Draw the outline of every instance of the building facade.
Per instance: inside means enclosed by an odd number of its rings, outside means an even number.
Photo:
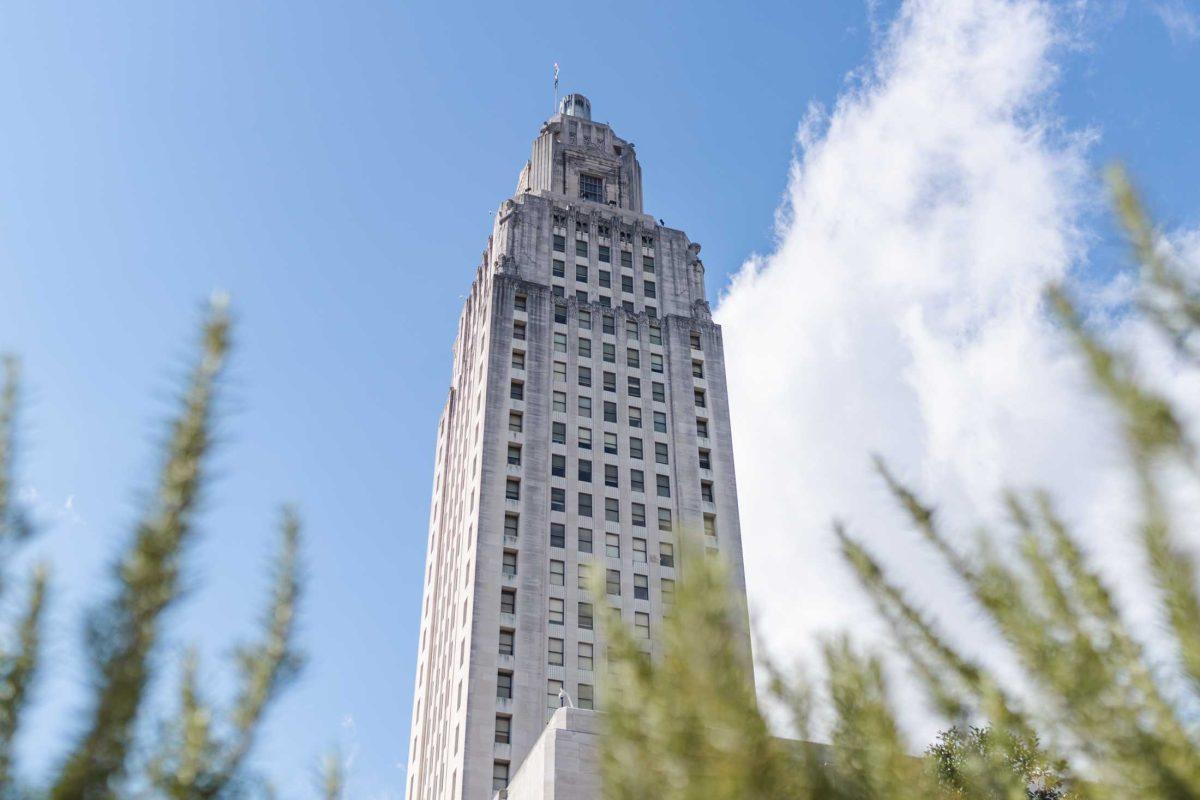
[[[679,536],[693,536],[727,560],[736,589],[745,591],[721,332],[709,314],[698,244],[642,212],[642,171],[632,144],[591,118],[590,103],[581,95],[568,95],[537,137],[513,197],[502,202],[458,325],[449,395],[439,424],[406,789],[408,800],[484,800],[505,787],[565,699],[580,709],[604,709],[597,675],[604,669],[605,647],[598,621],[604,608],[615,608],[652,656],[681,571]]]

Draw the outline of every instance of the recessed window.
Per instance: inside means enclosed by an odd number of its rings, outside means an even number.
[[[514,400],[523,400],[524,396],[523,391],[524,384],[520,381],[514,380],[510,382],[510,398]]]
[[[594,689],[592,685],[580,683],[578,686],[576,700],[578,707],[582,709],[594,709]]]
[[[564,662],[564,640],[560,638],[555,638],[551,637],[548,641],[548,664],[552,666],[563,666]]]
[[[502,761],[495,761],[493,765],[493,782],[492,791],[495,792],[506,789],[508,785],[509,775],[509,763]],[[511,698],[511,691],[509,696]]]
[[[588,241],[581,239],[577,239],[576,244],[576,257],[588,258]]]
[[[709,481],[701,481],[701,496],[703,501],[708,502],[714,502],[713,489],[713,484]]]
[[[665,403],[665,387],[663,383],[657,382],[652,382],[652,401]]]
[[[615,498],[605,498],[605,520],[611,522],[620,522],[619,500]]]
[[[636,398],[641,397],[641,387],[640,378],[632,376],[627,376],[627,388],[629,396]]]
[[[577,668],[581,670],[593,671],[593,644],[589,642],[578,642]]]
[[[555,586],[565,586],[565,562],[558,560],[551,560],[549,573],[550,577],[550,585]]]
[[[605,464],[605,478],[604,483],[606,487],[617,488],[619,487],[619,469],[617,465],[613,464]]]
[[[697,332],[692,332],[689,336],[689,340],[691,349],[699,351],[702,350],[700,334]]]
[[[550,507],[551,511],[565,512],[566,508],[565,499],[565,489],[558,487],[553,487],[551,491]]]
[[[604,435],[604,452],[608,454],[618,455],[617,433],[606,432]]]
[[[581,337],[578,340],[578,348],[577,352],[580,357],[591,358],[591,340],[587,338]]]
[[[586,418],[592,418],[592,401],[590,397],[580,396],[578,399],[578,412],[581,417]]]
[[[700,379],[704,378],[704,369],[702,361],[693,359],[691,363],[692,365],[692,371],[693,377]]]
[[[580,492],[577,497],[578,508],[577,512],[579,516],[591,517],[593,512],[592,509],[592,495],[588,493]]]
[[[564,611],[565,601],[561,598],[549,598],[549,616],[548,618],[549,624],[555,624],[560,625],[564,624]]]
[[[525,369],[525,354],[523,351],[515,350],[512,353],[512,359],[511,364],[514,369]]]
[[[661,325],[655,322],[651,322],[649,325],[649,333],[650,343],[656,345],[662,345]]]
[[[640,351],[634,348],[629,348],[627,351],[627,366],[631,368],[640,368]]]
[[[704,391],[698,389],[694,391],[694,399],[696,407],[701,408],[706,408],[706,396]]]
[[[553,234],[553,248],[555,252],[565,252],[565,236],[558,234]]]
[[[514,631],[507,629],[501,629],[499,633],[499,655],[514,655]]]
[[[588,283],[588,267],[584,264],[576,264],[576,281],[582,283]]]
[[[561,548],[565,548],[565,525],[558,523],[551,523],[550,530],[550,543],[551,547]]]
[[[547,717],[552,716],[555,711],[562,706],[562,702],[561,695],[563,691],[563,683],[559,680],[552,679],[547,681]]]
[[[554,477],[565,477],[566,471],[566,459],[565,455],[559,454],[553,454],[551,458],[551,475]]]
[[[519,531],[519,515],[507,513],[504,519],[504,533],[506,537],[510,537],[517,538]]]
[[[658,530],[668,532],[673,529],[672,511],[667,508],[658,508]]]
[[[669,454],[668,445],[663,442],[655,442],[655,457],[656,463],[665,465],[669,463]]]
[[[520,445],[509,444],[507,450],[507,464],[514,466],[519,466],[521,463],[521,449]]]
[[[620,574],[619,570],[610,569],[606,571],[606,594],[612,596],[621,596]]]
[[[579,175],[580,197],[583,199],[595,202],[604,202],[604,182],[602,177],[583,173]]]
[[[633,537],[633,559],[634,563],[647,563],[647,542],[645,538]]]
[[[630,480],[631,490],[634,492],[644,492],[644,471],[637,469],[630,469]]]
[[[664,567],[674,567],[674,549],[672,543],[664,542],[660,542],[660,565]]]
[[[522,321],[514,321],[513,326],[513,338],[516,340],[526,340],[526,324]]]
[[[657,496],[662,497],[670,497],[670,480],[668,475],[660,475],[656,475],[656,482]]]
[[[592,479],[592,461],[585,459],[579,459],[577,466],[577,479],[584,482],[590,482]]]
[[[698,456],[699,468],[707,470],[711,469],[711,451],[704,449],[700,449],[698,452]]]
[[[637,638],[650,639],[650,623],[649,614],[645,612],[635,612],[634,617],[634,623],[635,635]]]
[[[604,404],[604,421],[610,423],[617,423],[617,407],[615,402],[605,401]]]
[[[578,368],[578,386],[587,388],[592,386],[591,371],[590,367],[580,366]]]
[[[599,261],[607,263],[611,262],[611,253],[609,245],[599,245],[598,250],[598,257]]]
[[[501,613],[514,614],[516,610],[516,592],[512,589],[502,589],[501,594],[501,598],[500,609]]]
[[[613,316],[605,313],[602,318],[602,333],[610,335],[615,335],[615,321]]]
[[[646,523],[645,512],[645,506],[640,503],[631,503],[631,512],[632,524],[637,527],[645,527]]]
[[[557,361],[553,363],[553,376],[555,382],[566,383],[566,363]]]
[[[581,629],[592,630],[594,626],[593,608],[591,603],[585,602],[578,602],[577,615],[578,627]]]
[[[516,411],[510,411],[508,418],[508,428],[510,432],[520,433],[523,429],[523,413]]]
[[[620,539],[619,534],[613,533],[606,533],[605,538],[605,553],[606,557],[615,558],[620,558]]]
[[[520,479],[510,478],[506,480],[506,499],[513,500],[520,500]]]
[[[565,392],[559,391],[554,391],[552,394],[552,411],[565,413],[567,409],[567,396]]]
[[[577,444],[582,449],[590,450],[592,445],[591,429],[586,427],[579,427]]]
[[[663,604],[669,604],[675,601],[675,580],[667,578],[661,578],[661,593]]]
[[[554,309],[554,322],[557,324],[567,324],[567,309],[565,304],[556,302]]]
[[[634,290],[633,278],[632,275],[622,274],[622,291],[628,293],[632,294]]]
[[[626,322],[626,334],[629,339],[633,341],[639,341],[639,329],[637,320],[633,319],[628,319]]]
[[[507,715],[497,715],[495,723],[495,735],[494,742],[501,744],[508,744],[511,740],[511,717]]]
[[[643,458],[643,440],[636,437],[630,437],[630,457],[639,460]]]
[[[517,552],[512,550],[504,550],[502,558],[502,572],[505,576],[512,577],[516,576],[517,572]]]
[[[512,672],[500,671],[497,676],[497,697],[501,699],[512,699]]]
[[[527,295],[523,293],[517,293],[514,297],[514,310],[524,311],[527,310]]]
[[[665,412],[654,411],[653,414],[653,424],[655,432],[667,433],[667,421]]]
[[[649,600],[648,576],[639,574],[634,574],[634,598],[638,600]]]
[[[579,528],[577,533],[578,539],[578,551],[582,553],[593,553],[593,533],[591,529],[587,528]]]
[[[709,426],[707,420],[698,418],[696,421],[696,429],[698,438],[706,439],[709,438]]]
[[[552,443],[565,444],[566,440],[566,428],[565,423],[557,422],[552,422]]]
[[[705,514],[703,521],[705,535],[716,538],[717,534],[716,517],[712,514]]]
[[[642,425],[642,420],[641,409],[635,406],[630,406],[628,409],[628,422],[630,427],[635,428],[640,428]]]

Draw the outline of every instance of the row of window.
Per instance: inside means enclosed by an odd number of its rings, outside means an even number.
[[[590,241],[585,234],[581,236],[581,232],[577,230],[574,253],[577,258],[590,259],[591,248]],[[567,254],[567,238],[565,233],[557,231],[553,233],[552,245],[555,253]],[[647,274],[654,274],[656,270],[655,258],[651,251],[644,250],[641,261],[642,271]],[[612,264],[612,250],[610,245],[599,243],[596,250],[597,261],[603,264]],[[632,270],[634,264],[633,251],[624,247],[619,250],[621,267]],[[554,263],[563,263],[561,259],[556,258]]]
[[[524,416],[522,411],[509,411],[508,430],[513,433],[523,433]],[[555,421],[552,425],[552,441],[556,443],[565,444],[566,438],[566,424]],[[708,420],[701,418],[696,418],[696,432],[699,439],[705,440],[709,439],[709,431]],[[641,410],[629,405],[628,412],[629,423],[631,427],[641,427]],[[654,412],[654,431],[667,433],[665,414],[662,414],[660,423],[660,412]],[[587,439],[590,448],[590,428]],[[565,411],[565,405],[560,409],[554,409]],[[638,424],[633,424],[636,418]]]

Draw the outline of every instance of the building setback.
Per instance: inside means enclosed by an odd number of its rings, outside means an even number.
[[[573,93],[540,131],[513,197],[502,203],[459,322],[450,390],[439,424],[406,789],[408,800],[486,800],[508,783],[566,697],[579,709],[605,709],[596,674],[604,669],[605,645],[596,624],[604,607],[615,608],[652,656],[660,649],[658,635],[681,571],[679,536],[694,536],[728,561],[736,590],[745,591],[721,331],[711,320],[698,244],[642,212],[642,173],[633,145],[592,119],[589,100]]]

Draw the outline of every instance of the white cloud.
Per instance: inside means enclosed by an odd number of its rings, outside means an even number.
[[[1069,519],[1094,538],[1106,562],[1128,558],[1111,532],[1127,512],[1128,493],[1110,413],[1087,389],[1080,365],[1045,313],[1041,295],[1046,284],[1068,279],[1084,265],[1086,232],[1081,228],[1097,197],[1086,150],[1093,133],[1064,131],[1053,108],[1057,51],[1070,40],[1069,23],[1054,7],[1032,0],[909,0],[883,35],[875,58],[827,114],[812,110],[804,122],[774,253],[748,261],[723,297],[716,315],[724,327],[748,584],[760,639],[776,653],[809,653],[815,634],[849,628],[868,638],[878,634],[864,599],[836,556],[829,523],[840,517],[877,552],[969,649],[985,642],[932,556],[905,525],[868,465],[871,451],[885,456],[900,474],[937,500],[948,520],[963,523],[999,518],[998,487],[1044,486],[1057,494]],[[1178,390],[1200,388],[1162,348],[1151,348],[1151,371]],[[1129,280],[1087,288],[1093,302],[1128,296]],[[1113,335],[1149,348],[1148,336],[1131,322],[1116,322]]]
[[[1173,43],[1180,44],[1197,41],[1200,37],[1200,12],[1193,6],[1189,7],[1183,0],[1161,0],[1152,4],[1152,8],[1167,30]]]

